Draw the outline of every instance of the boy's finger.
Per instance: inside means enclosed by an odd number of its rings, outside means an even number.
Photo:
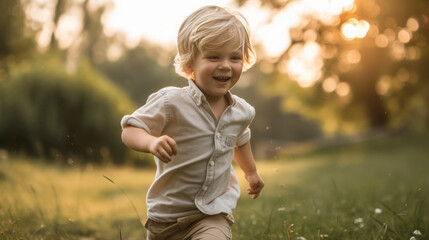
[[[260,189],[254,189],[248,188],[248,194],[259,194],[260,193]]]
[[[252,199],[256,199],[260,194],[261,191],[263,187],[263,184],[258,183],[256,184],[252,184],[248,189],[248,194],[252,196]]]
[[[173,156],[174,155],[177,155],[177,145],[175,141],[173,140],[175,139],[169,138],[167,141],[167,142],[169,145],[172,151]]]
[[[171,158],[169,154],[163,149],[162,148],[159,152],[159,156],[158,157],[162,162],[167,163],[171,161]]]
[[[263,188],[263,184],[262,184],[258,182],[259,183],[251,184],[250,185],[250,189],[252,189],[254,191],[259,191]]]
[[[168,155],[169,157],[173,155],[174,154],[174,150],[173,149],[170,145],[168,141],[166,143],[165,141],[162,145],[162,146],[164,150]]]
[[[257,183],[255,184],[251,184],[250,187],[252,190],[255,190],[259,188],[259,184]]]
[[[164,135],[159,138],[160,140],[159,145],[160,143],[160,147],[164,149],[169,156],[176,155],[177,155],[177,149],[176,142],[170,137],[166,135]]]
[[[248,194],[251,195],[252,199],[255,199],[259,196],[260,192],[253,192],[255,191],[248,190]]]

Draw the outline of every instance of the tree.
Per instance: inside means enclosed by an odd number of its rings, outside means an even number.
[[[297,111],[318,119],[328,132],[351,131],[358,129],[374,129],[392,126],[396,127],[410,125],[427,128],[429,125],[427,105],[429,101],[428,79],[428,69],[424,65],[429,57],[429,49],[426,42],[429,37],[429,2],[421,0],[402,1],[398,0],[357,0],[340,7],[342,11],[340,15],[312,12],[304,13],[299,24],[288,30],[291,37],[291,46],[275,62],[275,69],[280,69],[272,73],[271,93],[275,92],[283,97],[286,107],[290,111]],[[294,4],[304,3],[304,0],[296,1],[260,0],[262,6],[272,9],[274,13],[285,11]],[[303,52],[313,54],[315,59],[308,67],[314,68],[314,74],[307,68],[299,69],[302,65],[299,58]],[[235,1],[242,7],[248,1]]]
[[[160,47],[141,40],[141,43],[135,47],[130,49],[123,47],[124,50],[121,58],[115,61],[106,61],[97,65],[100,71],[102,72],[128,93],[132,100],[140,105],[144,104],[150,94],[166,86],[183,86],[187,84],[186,79],[178,76],[174,71],[173,63],[174,54]]]
[[[51,34],[50,47],[54,49],[56,49],[58,48],[58,44],[57,40],[55,36],[55,29],[58,27],[60,18],[65,12],[66,10],[66,0],[57,0],[54,11],[53,17],[52,21],[53,20],[54,29]]]
[[[78,65],[79,55],[87,56],[93,64],[103,61],[105,56],[106,50],[113,39],[105,35],[103,31],[104,27],[102,19],[106,12],[113,6],[111,1],[92,1],[88,0],[80,1],[58,0],[50,0],[43,2],[25,0],[21,0],[24,9],[31,9],[27,14],[26,19],[28,24],[34,28],[35,35],[49,34],[49,40],[45,41],[42,45],[47,50],[63,55],[72,67],[68,70],[72,70]],[[62,28],[63,20],[72,21],[78,26],[72,31],[65,33],[60,31],[68,31]],[[40,17],[42,16],[52,16],[50,17]]]
[[[21,5],[20,1],[0,1],[0,27],[1,31],[0,38],[0,79],[3,74],[7,74],[9,70],[9,66],[24,58],[28,52],[32,51],[35,44],[31,37],[30,31],[26,31],[25,24],[25,15]]]
[[[93,64],[103,61],[105,56],[105,51],[109,44],[109,40],[107,36],[103,32],[104,27],[102,21],[104,14],[109,10],[111,6],[111,2],[106,2],[95,9],[91,10],[89,6],[89,0],[85,0],[82,6],[83,12],[83,25],[81,33],[84,39],[83,44],[83,51],[89,58]]]

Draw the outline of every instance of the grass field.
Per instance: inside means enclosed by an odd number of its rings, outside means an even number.
[[[427,199],[429,191],[429,134],[402,134],[344,146],[326,148],[299,154],[287,154],[276,160],[258,160],[259,171],[267,184],[260,198],[253,200],[243,194],[234,213],[236,222],[233,226],[233,239],[402,239],[429,239],[429,203]],[[43,161],[14,158],[0,160],[0,239],[145,239],[145,232],[140,223],[146,221],[145,194],[154,176],[154,171],[113,166],[91,167],[49,165]],[[240,181],[244,183],[242,173],[238,170]],[[243,192],[248,187],[242,183]]]

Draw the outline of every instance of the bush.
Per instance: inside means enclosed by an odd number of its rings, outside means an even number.
[[[135,108],[132,102],[121,90],[100,74],[93,70],[87,62],[81,63],[76,74],[68,74],[65,70],[65,66],[55,59],[49,59],[25,67],[21,67],[6,79],[0,82],[0,148],[5,148],[13,152],[24,152],[31,155],[47,157],[51,159],[68,160],[81,160],[100,163],[104,161],[122,163],[133,157],[131,152],[122,144],[120,136],[121,132],[120,121],[123,115],[131,113]]]

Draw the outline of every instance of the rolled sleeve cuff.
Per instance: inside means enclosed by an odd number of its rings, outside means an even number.
[[[127,115],[123,117],[121,121],[121,125],[122,129],[127,126],[131,126],[141,128],[148,132],[150,135],[150,130],[149,128],[144,122],[137,118],[131,115]]]
[[[246,128],[246,130],[238,137],[235,145],[238,147],[239,147],[245,144],[250,141],[251,136],[251,132],[250,128]]]

